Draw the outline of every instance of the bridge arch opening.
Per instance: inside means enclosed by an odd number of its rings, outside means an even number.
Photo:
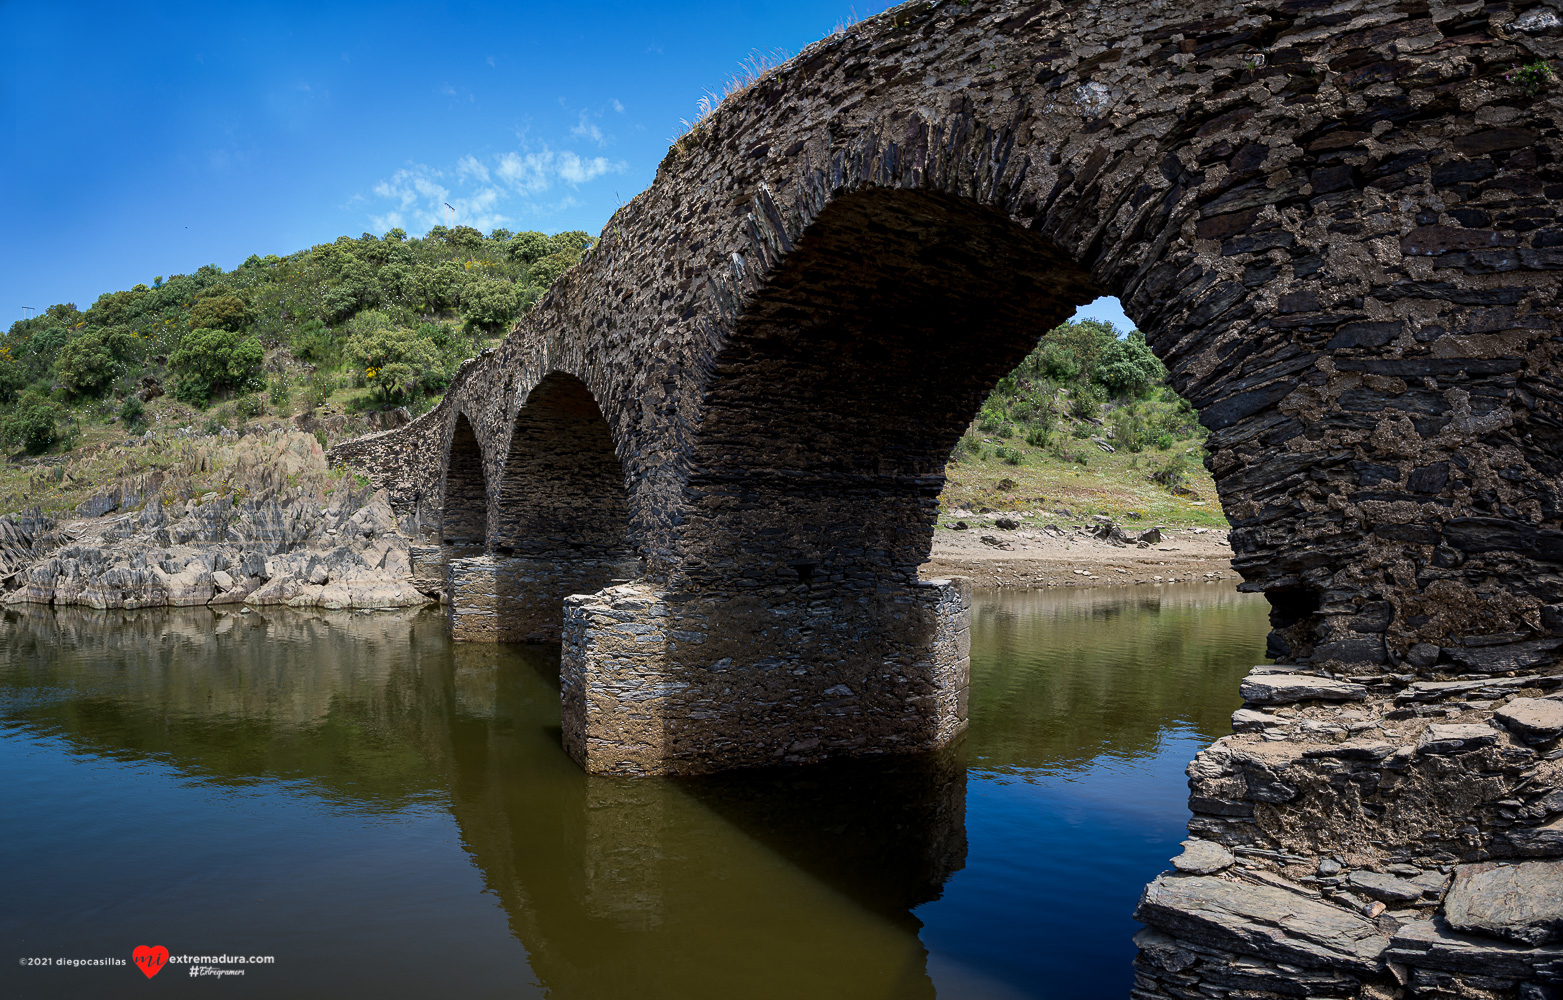
[[[564,372],[546,374],[528,394],[514,420],[494,510],[486,571],[492,574],[494,604],[484,637],[499,641],[556,642],[561,638],[564,599],[570,594],[597,592],[615,581],[639,576],[641,562],[629,537],[629,498],[625,476],[609,427],[592,392],[580,379]]]
[[[929,552],[946,461],[993,386],[1033,348],[1041,335],[1104,292],[1066,253],[998,212],[948,195],[893,189],[872,189],[843,197],[825,209],[747,309],[713,373],[690,486],[691,516],[685,544],[700,557],[686,562],[691,584],[772,592],[883,592],[913,585]]]
[[[448,449],[442,508],[440,537],[445,545],[460,548],[477,548],[484,545],[488,534],[488,494],[483,453],[471,423],[464,413],[457,413]]]

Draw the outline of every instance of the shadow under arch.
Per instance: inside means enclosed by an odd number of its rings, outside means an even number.
[[[530,391],[515,418],[489,535],[489,555],[481,560],[463,560],[454,566],[453,581],[476,574],[490,589],[479,595],[477,586],[466,588],[452,610],[453,634],[458,639],[517,642],[558,642],[561,636],[564,598],[572,594],[596,592],[614,581],[638,577],[642,565],[629,538],[629,497],[625,477],[609,427],[591,390],[577,377],[558,371],[548,374]]]
[[[447,451],[446,470],[443,493],[440,538],[445,545],[464,548],[480,547],[485,544],[488,531],[488,493],[482,450],[470,421],[464,413],[457,413]]]

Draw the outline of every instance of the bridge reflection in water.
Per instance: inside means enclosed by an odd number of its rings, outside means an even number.
[[[27,953],[117,953],[153,937],[172,947],[223,947],[279,956],[278,967],[223,987],[237,996],[421,995],[598,997],[921,997],[1121,997],[1128,988],[1134,898],[1183,836],[1185,760],[1228,722],[1236,681],[1262,648],[1266,606],[1261,599],[1200,587],[1147,592],[981,595],[974,608],[972,730],[939,753],[677,779],[618,779],[585,775],[561,750],[557,653],[545,647],[451,643],[438,613],[0,611],[0,785],[9,791],[0,840],[20,863],[0,897],[0,933],[25,942]],[[105,981],[88,975],[47,982],[49,996],[105,996]]]
[[[639,781],[588,777],[560,747],[557,651],[542,647],[451,644],[439,614],[87,612],[6,611],[0,630],[0,721],[33,737],[56,738],[75,753],[122,762],[166,764],[206,786],[284,786],[359,812],[393,816],[442,799],[486,889],[499,899],[538,985],[555,997],[934,996],[912,908],[937,898],[946,879],[965,862],[965,762],[958,747],[925,756],[673,781]],[[279,968],[294,996],[314,989],[303,965],[325,967],[320,927],[298,926],[296,940],[274,940],[289,920],[257,912],[272,951],[291,954],[292,968]],[[392,973],[394,944],[352,944],[358,982],[383,979],[380,995],[413,995]],[[140,938],[134,913],[111,929],[89,916],[76,931],[118,942]],[[509,983],[475,984],[467,971],[447,970],[446,983],[466,983],[473,995],[526,982],[526,969],[511,968]],[[14,897],[0,912],[36,934],[41,922],[13,908],[33,903]],[[408,848],[406,864],[419,865],[422,844]],[[61,824],[62,817],[31,816],[29,822]],[[426,920],[444,920],[436,901]]]

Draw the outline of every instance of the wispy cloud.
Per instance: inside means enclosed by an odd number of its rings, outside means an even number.
[[[514,222],[517,217],[550,215],[576,204],[571,191],[605,175],[625,172],[628,164],[601,156],[584,157],[571,150],[556,151],[545,147],[539,150],[513,151],[484,158],[466,154],[445,170],[422,164],[410,164],[371,188],[377,204],[369,208],[368,219],[378,233],[395,227],[422,232],[437,224],[461,224],[485,231]]]
[[[571,128],[571,134],[577,137],[589,139],[600,147],[607,145],[607,141],[601,129],[591,119],[587,111],[582,110],[579,115],[579,123]]]

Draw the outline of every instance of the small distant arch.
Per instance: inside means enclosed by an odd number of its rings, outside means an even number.
[[[616,452],[611,431],[592,392],[579,378],[560,371],[546,375],[529,393],[516,418],[500,485],[493,542],[497,554],[552,558],[634,558],[634,551],[628,540],[629,498],[623,467]]]
[[[488,517],[487,489],[483,452],[471,423],[464,413],[457,413],[447,455],[440,537],[445,544],[460,546],[484,546],[487,537]]]

